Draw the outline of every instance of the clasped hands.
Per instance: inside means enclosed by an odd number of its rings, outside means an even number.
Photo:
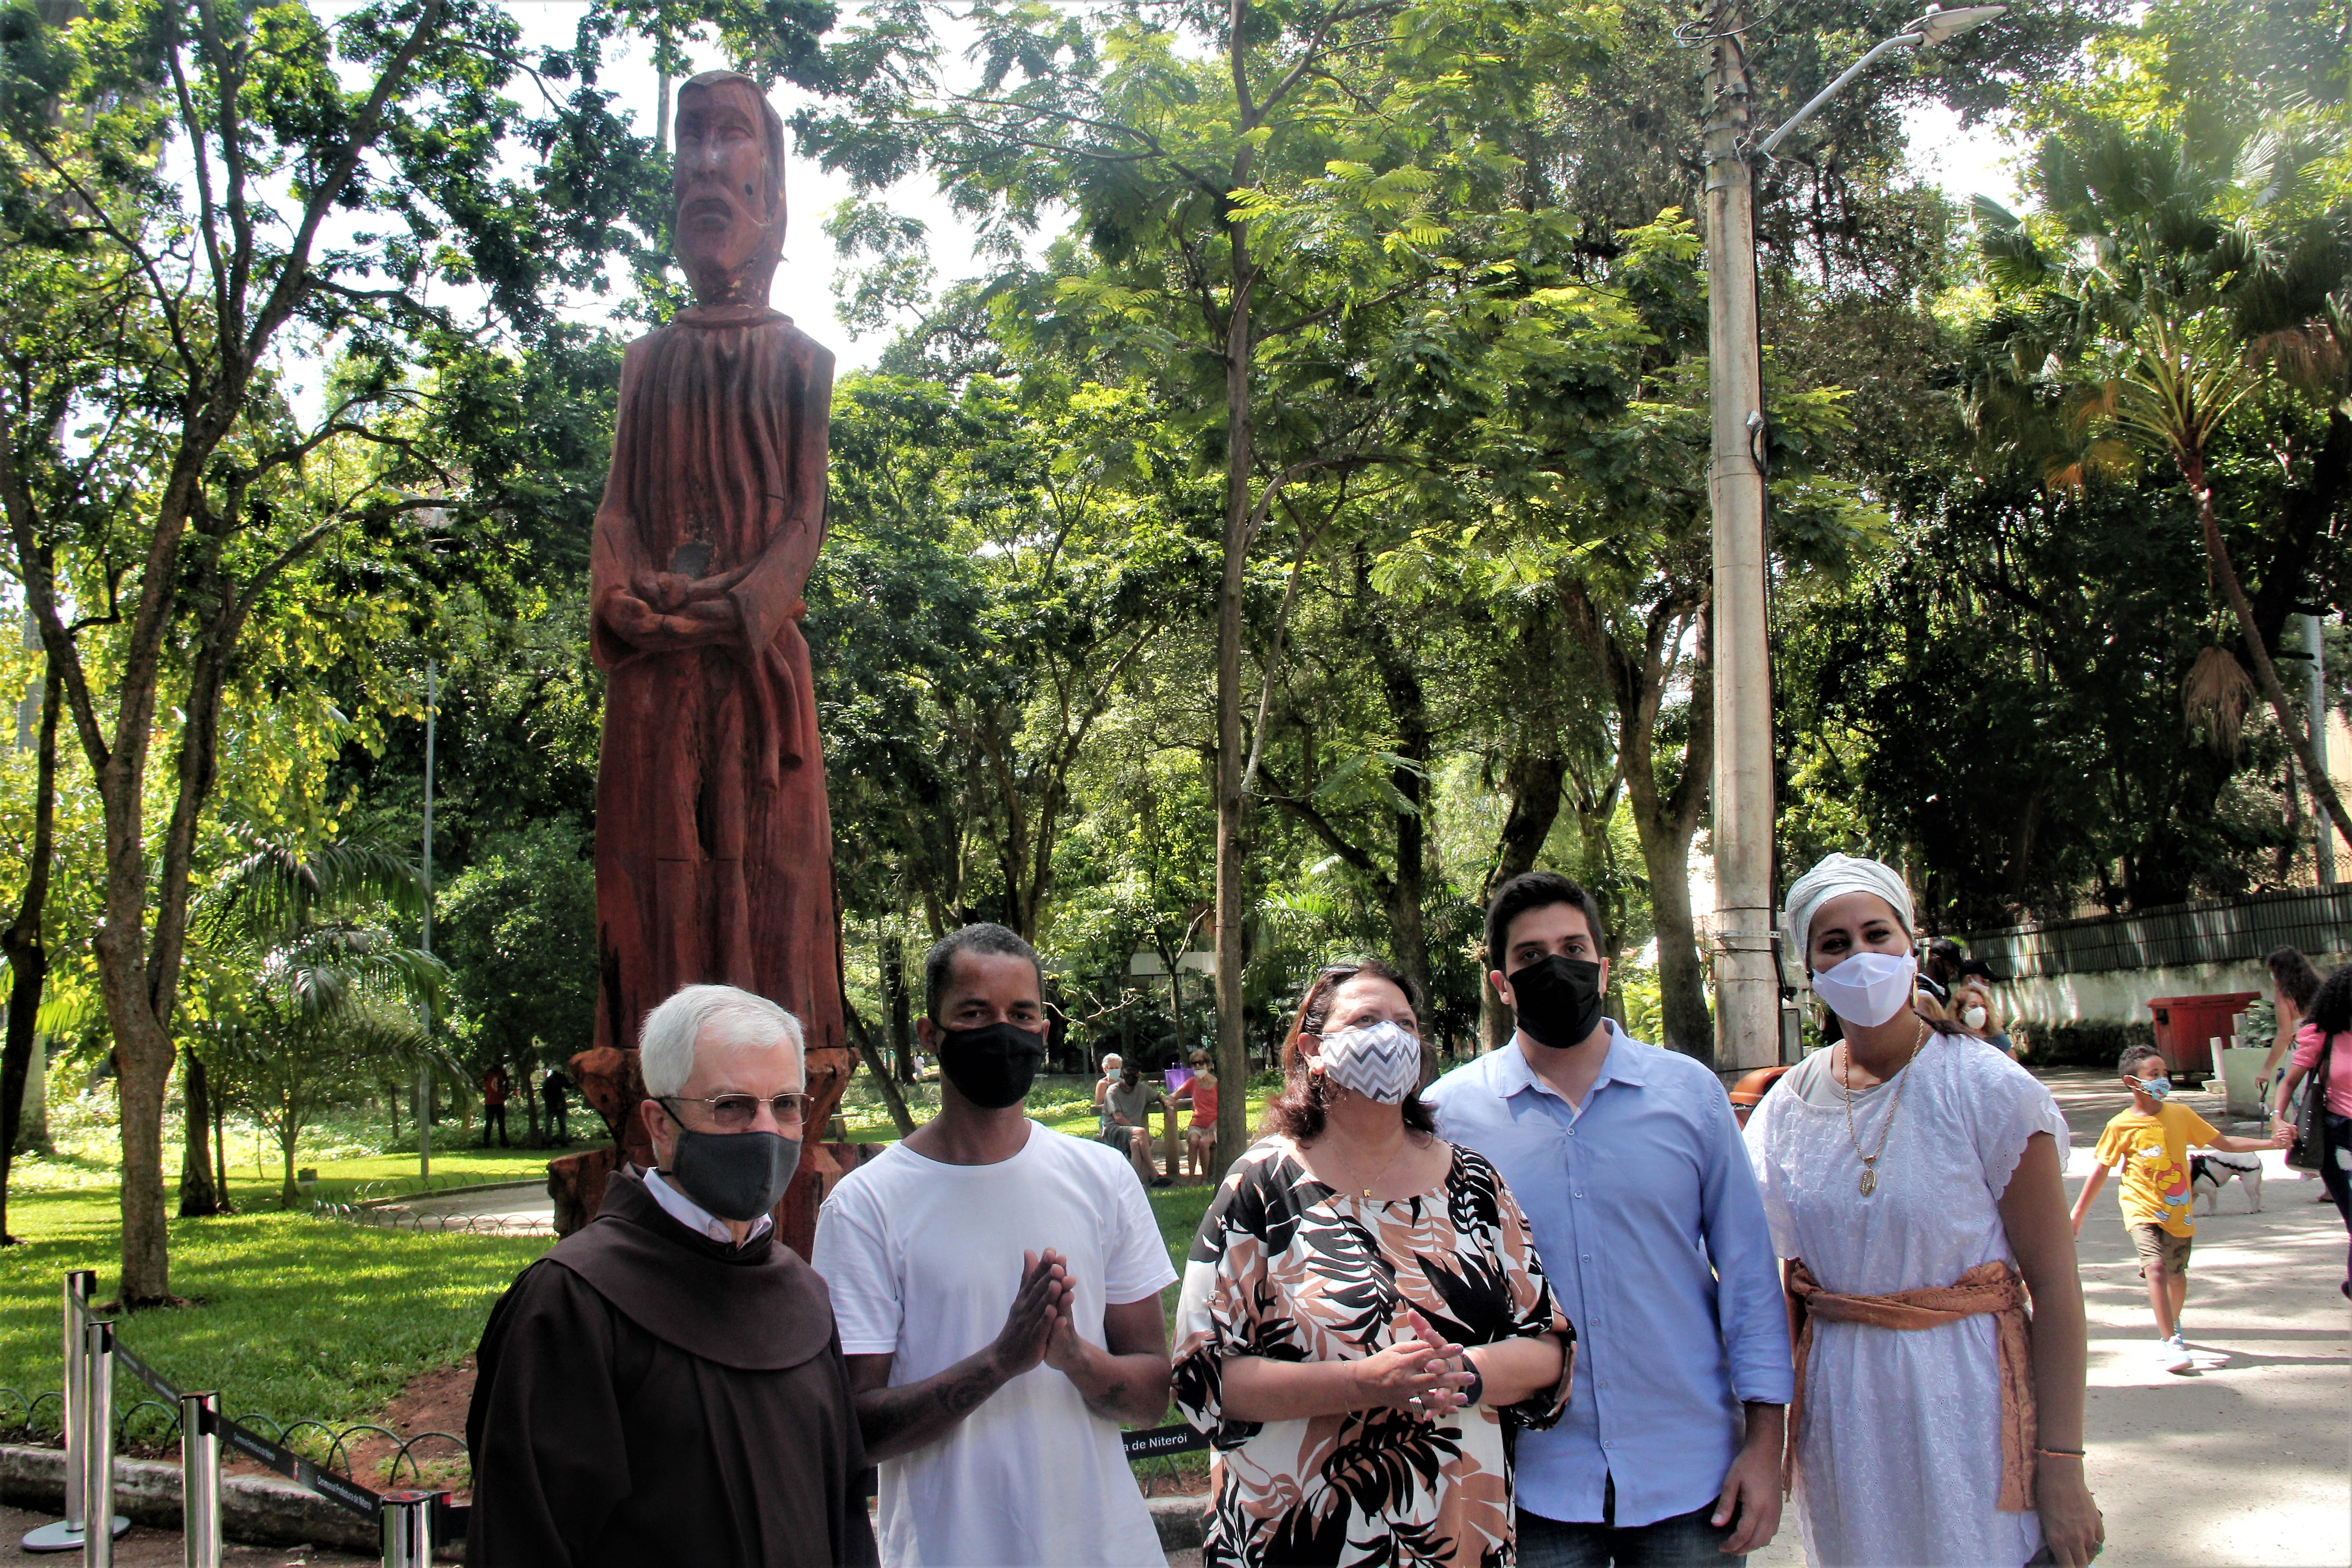
[[[1408,1308],[1397,1322],[1412,1337],[1399,1341],[1379,1353],[1350,1363],[1361,1406],[1402,1409],[1434,1421],[1456,1412],[1467,1404],[1466,1391],[1474,1381],[1466,1350],[1438,1334],[1417,1310]]]
[[[1075,1287],[1068,1278],[1066,1258],[1051,1248],[1024,1254],[1024,1276],[1014,1301],[991,1351],[1000,1379],[1008,1381],[1043,1363],[1069,1374],[1082,1365],[1087,1346],[1076,1331],[1073,1306]]]
[[[630,579],[630,592],[614,593],[606,603],[606,616],[619,635],[635,643],[713,642],[741,634],[741,610],[730,594],[747,574],[741,568],[698,580],[669,572],[639,572]]]

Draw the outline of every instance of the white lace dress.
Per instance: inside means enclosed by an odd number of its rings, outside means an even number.
[[[1803,1258],[1825,1290],[1872,1296],[1948,1285],[1971,1267],[2011,1257],[1997,1203],[2033,1132],[2051,1131],[2063,1152],[2069,1130],[2050,1091],[2002,1054],[1966,1037],[1934,1036],[1915,1058],[1871,1195],[1858,1192],[1863,1168],[1825,1049],[1776,1083],[1753,1113],[1745,1134],[1779,1255]],[[1937,1329],[1901,1331],[1815,1319],[1807,1375],[1796,1499],[1808,1563],[1822,1568],[2017,1568],[2038,1552],[2042,1534],[2034,1513],[2000,1513],[2000,1381],[1994,1318],[1981,1314]],[[1854,1096],[1853,1130],[1864,1150],[1878,1151],[1893,1097],[1890,1084]]]

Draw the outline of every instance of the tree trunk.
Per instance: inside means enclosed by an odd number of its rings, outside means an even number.
[[[192,1047],[184,1048],[183,1071],[184,1111],[184,1159],[180,1180],[179,1215],[184,1218],[211,1216],[221,1212],[220,1194],[214,1183],[215,1166],[210,1149],[211,1106],[206,1070]]]
[[[19,1136],[47,965],[44,936],[44,916],[53,859],[58,718],[61,676],[53,661],[45,674],[37,746],[34,837],[28,857],[26,890],[16,918],[0,935],[0,953],[5,955],[11,973],[4,1046],[0,1046],[0,1246],[14,1242],[6,1228],[7,1184]]]
[[[213,1097],[213,1144],[215,1163],[217,1200],[222,1213],[235,1212],[229,1197],[228,1163],[225,1132],[225,1108],[219,1096]]]
[[[1253,280],[1246,224],[1228,216],[1227,233],[1232,270],[1230,308],[1225,324],[1226,483],[1216,642],[1216,803],[1214,950],[1216,954],[1217,1075],[1228,1090],[1221,1096],[1217,1123],[1216,1168],[1221,1173],[1241,1157],[1247,1144],[1246,1089],[1249,1073],[1243,969],[1245,910],[1244,871],[1247,814],[1243,775],[1241,650],[1249,524],[1252,511],[1253,435],[1249,397],[1253,353],[1250,292]],[[1246,0],[1232,0],[1231,63],[1237,87],[1246,81]],[[1234,190],[1247,187],[1252,152],[1246,142],[1235,159]]]
[[[1701,961],[1688,893],[1689,849],[1706,803],[1713,749],[1710,641],[1703,594],[1670,595],[1649,611],[1638,650],[1629,648],[1579,580],[1563,578],[1558,586],[1570,624],[1605,676],[1617,706],[1619,747],[1625,787],[1651,885],[1651,901],[1659,956],[1663,1045],[1711,1062],[1714,1032],[1705,994],[1706,966]],[[1659,778],[1655,745],[1661,709],[1683,630],[1695,623],[1696,635],[1685,739],[1679,773],[1670,789]]]
[[[294,1174],[298,1136],[280,1136],[283,1168],[283,1183],[280,1198],[280,1209],[289,1211],[298,1205],[299,1195]]]
[[[2200,455],[2184,455],[2179,462],[2196,499],[2206,551],[2238,624],[2258,685],[2302,766],[2315,805],[2322,806],[2340,835],[2352,841],[2352,821],[2317,756],[2310,729],[2297,723],[2222,537]],[[2315,723],[2324,723],[2324,716],[2314,715]]]
[[[1568,763],[1553,741],[1526,746],[1508,756],[1502,780],[1510,803],[1497,842],[1495,862],[1482,888],[1479,901],[1483,910],[1502,884],[1534,868],[1538,856],[1548,839],[1559,814]],[[1504,967],[1501,955],[1486,953],[1481,967],[1480,1040],[1482,1050],[1492,1051],[1509,1042],[1516,1026],[1511,1012],[1503,1005],[1486,973]]]
[[[883,937],[880,943],[880,972],[892,1063],[898,1083],[914,1083],[910,998],[906,979],[903,939],[895,932]]]
[[[1425,690],[1411,658],[1397,644],[1392,623],[1370,588],[1366,557],[1360,548],[1357,557],[1358,604],[1367,641],[1381,684],[1397,738],[1397,754],[1408,763],[1392,768],[1390,781],[1405,805],[1395,812],[1395,862],[1388,899],[1393,955],[1425,1012],[1435,1010],[1423,910],[1427,829],[1427,775],[1433,743]],[[1422,1081],[1424,1086],[1437,1076],[1434,1043],[1425,1037],[1422,1046]]]
[[[910,1137],[917,1129],[904,1099],[886,1063],[882,1059],[862,1016],[844,997],[844,1015],[864,1063],[876,1083],[900,1138]]]

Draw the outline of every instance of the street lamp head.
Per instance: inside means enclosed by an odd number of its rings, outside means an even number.
[[[1921,47],[1929,47],[1940,45],[2004,14],[2010,7],[2002,5],[1968,6],[1948,9],[1932,4],[1921,16],[1906,26],[1904,32],[1919,35]]]

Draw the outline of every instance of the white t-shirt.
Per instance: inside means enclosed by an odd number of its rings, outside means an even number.
[[[919,1383],[982,1350],[999,1334],[1017,1291],[1024,1252],[1053,1248],[1066,1257],[1079,1333],[1100,1347],[1106,1305],[1150,1299],[1176,1279],[1145,1194],[1128,1160],[1107,1146],[1032,1124],[1025,1146],[1011,1159],[980,1167],[943,1163],[896,1145],[845,1176],[820,1210],[813,1262],[829,1287],[845,1354],[893,1354],[891,1386]],[[1049,1568],[1165,1568],[1156,1530],[1123,1452],[1118,1425],[1092,1412],[1066,1375],[1043,1363],[1006,1384],[940,1441],[879,1466],[879,1550],[886,1568],[975,1568],[1018,1564]]]

